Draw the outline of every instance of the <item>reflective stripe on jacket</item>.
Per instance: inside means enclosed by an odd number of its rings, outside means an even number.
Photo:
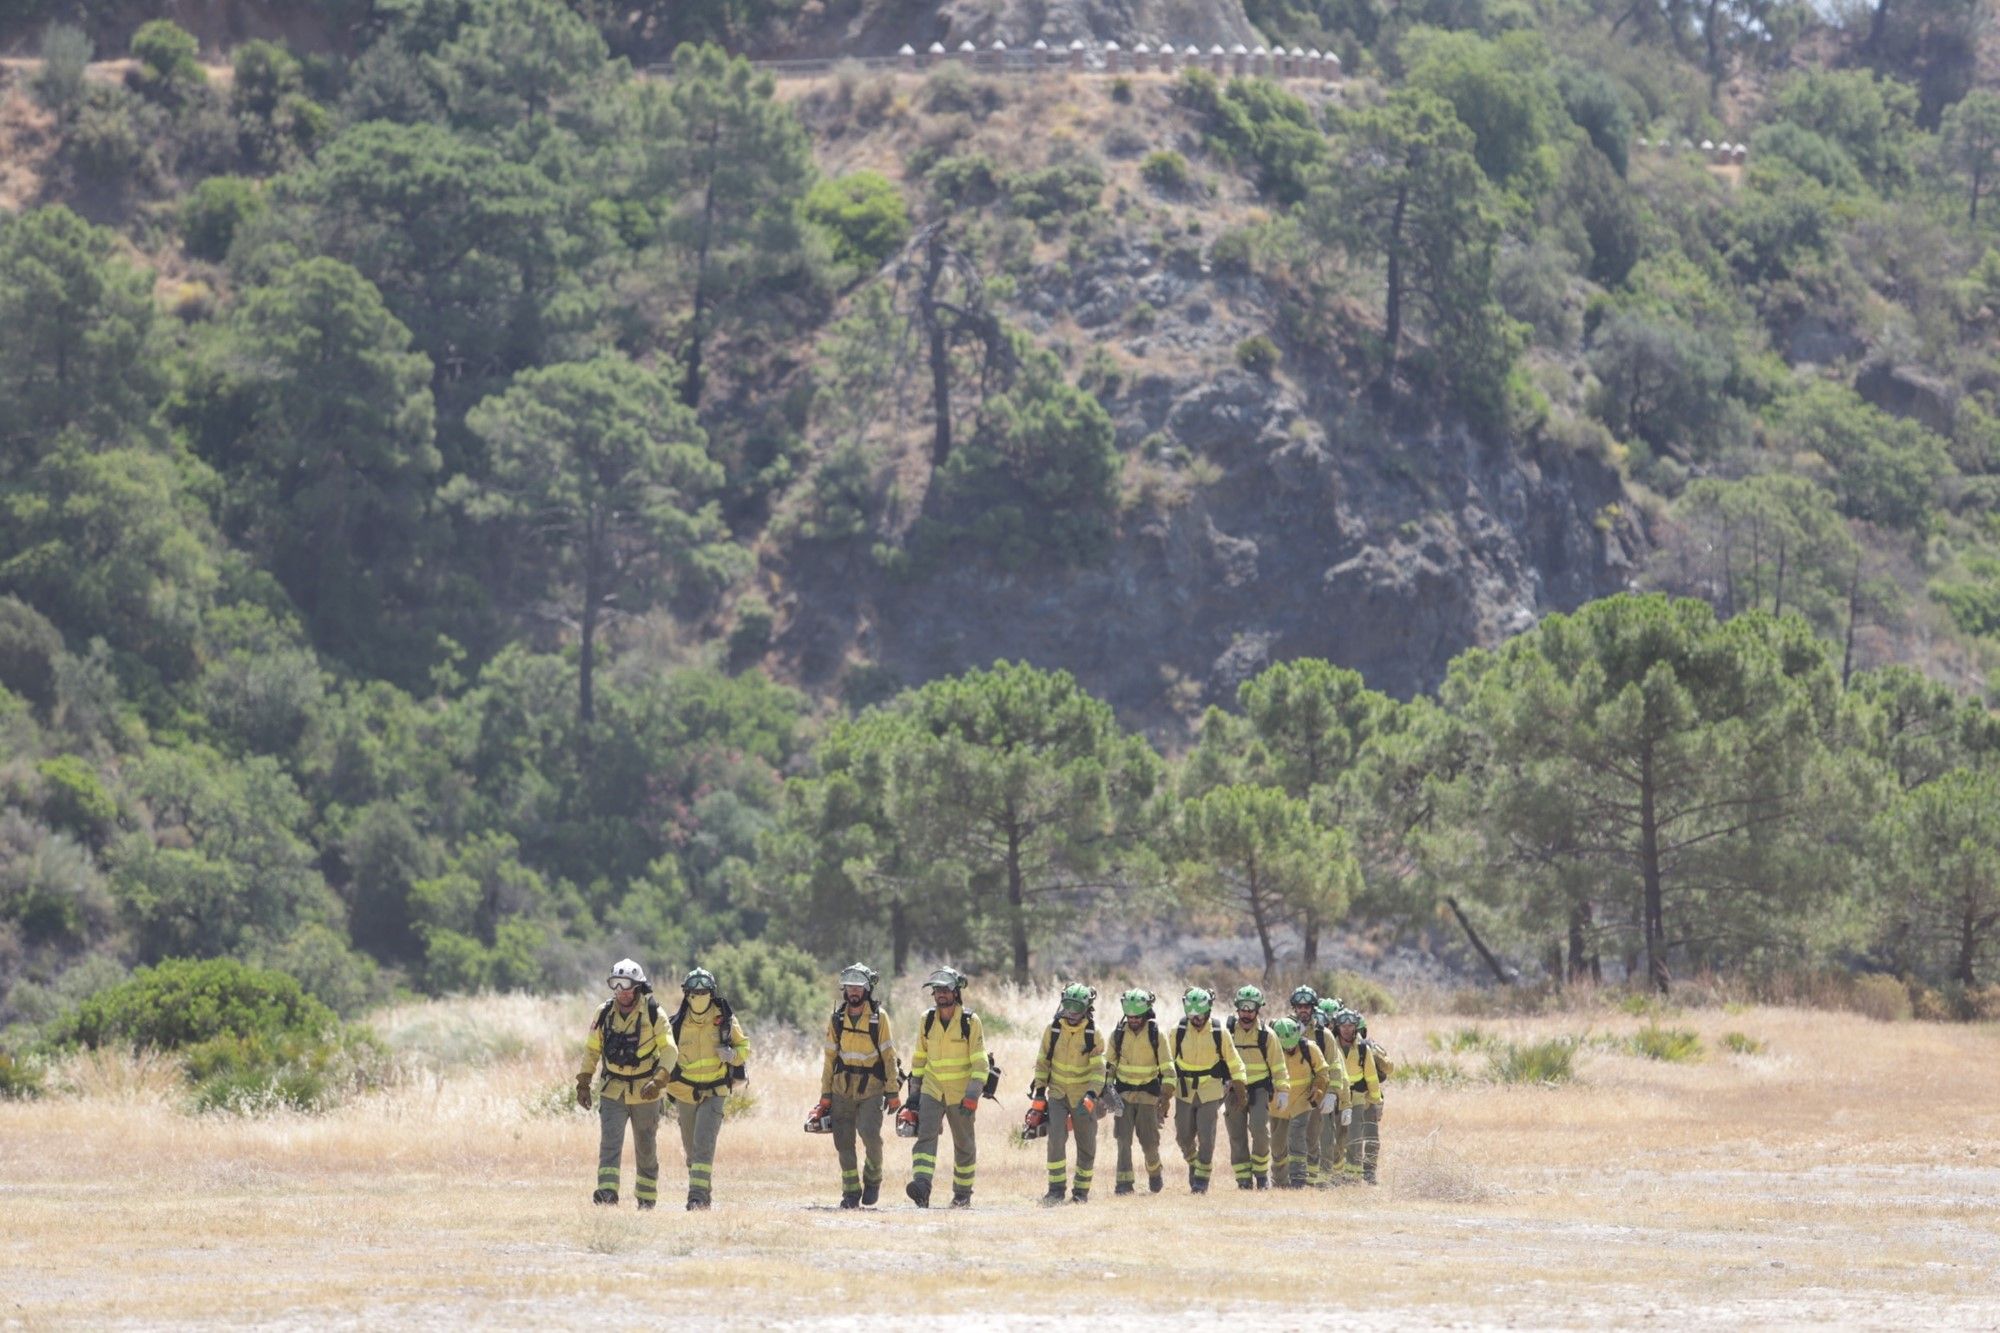
[[[983,1090],[989,1068],[980,1016],[960,1008],[948,1020],[930,1009],[924,1017],[912,1058],[912,1073],[919,1076],[922,1093],[951,1105],[968,1096],[978,1096]]]
[[[1177,1094],[1184,1100],[1200,1106],[1224,1098],[1227,1082],[1243,1083],[1245,1079],[1244,1064],[1233,1043],[1224,1039],[1222,1030],[1211,1019],[1199,1026],[1188,1020],[1185,1027],[1177,1026],[1174,1037],[1174,1060],[1177,1078]]]
[[[1271,1113],[1274,1118],[1288,1119],[1309,1113],[1313,1109],[1314,1093],[1325,1094],[1332,1076],[1327,1062],[1315,1043],[1304,1039],[1292,1051],[1285,1052],[1283,1061],[1289,1086],[1287,1106],[1281,1111],[1273,1107]]]
[[[1156,1021],[1150,1020],[1136,1031],[1122,1023],[1110,1034],[1106,1058],[1107,1076],[1122,1092],[1150,1091],[1156,1081],[1171,1082],[1174,1070],[1171,1046],[1168,1036],[1160,1032]]]
[[[1047,1087],[1050,1092],[1072,1104],[1086,1092],[1101,1093],[1104,1083],[1104,1056],[1102,1039],[1088,1021],[1072,1024],[1058,1020],[1040,1039],[1033,1081]]]
[[[595,1075],[602,1063],[606,1075],[598,1093],[599,1097],[633,1104],[648,1100],[640,1095],[639,1087],[656,1072],[663,1078],[672,1069],[679,1054],[664,1013],[655,1020],[655,1011],[642,996],[629,1015],[620,1015],[614,1004],[603,1012],[602,1023],[594,1017],[586,1039],[586,1053],[580,1073]],[[603,1060],[606,1027],[611,1031],[614,1046],[625,1047],[636,1031],[636,1063],[608,1063]]]
[[[1357,1040],[1352,1047],[1342,1047],[1342,1062],[1353,1105],[1381,1104],[1383,1100],[1379,1074],[1368,1042]]]
[[[731,1016],[725,1033],[722,1009],[711,1000],[705,1010],[696,1011],[691,1005],[681,1024],[678,1073],[668,1087],[669,1094],[677,1101],[690,1103],[725,1093],[731,1068],[741,1069],[750,1051],[750,1045],[739,1021]]]
[[[844,1005],[830,1020],[825,1039],[821,1084],[821,1095],[839,1094],[853,1098],[880,1095],[896,1077],[897,1064],[889,1015],[885,1009],[874,1009],[865,1003],[857,1019]],[[872,1027],[879,1035],[879,1043],[870,1037]]]
[[[1246,1082],[1253,1087],[1269,1077],[1273,1092],[1289,1089],[1289,1077],[1284,1071],[1284,1061],[1279,1057],[1275,1065],[1267,1063],[1267,1053],[1282,1054],[1275,1038],[1261,1021],[1247,1029],[1236,1025],[1234,1017],[1229,1020],[1231,1038],[1243,1065]]]

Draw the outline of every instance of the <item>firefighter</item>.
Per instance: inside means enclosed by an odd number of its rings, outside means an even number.
[[[1188,1166],[1190,1192],[1205,1193],[1209,1186],[1216,1136],[1217,1113],[1226,1096],[1234,1105],[1244,1100],[1245,1069],[1236,1047],[1212,1021],[1213,994],[1199,987],[1188,990],[1183,997],[1184,1016],[1176,1026],[1172,1051],[1175,1074],[1175,1122],[1177,1143]]]
[[[745,1064],[751,1046],[728,1001],[719,993],[716,977],[698,966],[683,977],[681,1005],[669,1021],[679,1052],[679,1060],[665,1088],[674,1101],[688,1170],[687,1210],[706,1210],[712,1206],[712,1170],[719,1132],[724,1116],[724,1099],[736,1083],[747,1078]]]
[[[1335,1016],[1336,1039],[1340,1057],[1335,1077],[1344,1077],[1350,1089],[1352,1116],[1344,1115],[1337,1142],[1348,1179],[1358,1171],[1366,1184],[1376,1185],[1379,1150],[1379,1129],[1383,1106],[1381,1065],[1370,1042],[1360,1034],[1366,1025],[1360,1013],[1345,1008]]]
[[[1240,1189],[1268,1189],[1270,1165],[1270,1114],[1274,1109],[1282,1111],[1289,1106],[1289,1085],[1285,1064],[1262,1017],[1264,993],[1255,985],[1244,985],[1235,994],[1235,1013],[1228,1021],[1228,1032],[1243,1065],[1245,1097],[1233,1100],[1225,1118],[1229,1134],[1233,1174]]]
[[[1271,1023],[1271,1031],[1283,1053],[1284,1070],[1292,1095],[1275,1103],[1271,1117],[1271,1152],[1275,1168],[1274,1183],[1278,1188],[1303,1188],[1307,1183],[1307,1148],[1318,1128],[1319,1110],[1326,1098],[1330,1080],[1330,1067],[1318,1045],[1308,1038],[1305,1026],[1297,1018],[1285,1017]]]
[[[616,1205],[626,1124],[631,1125],[635,1164],[634,1194],[639,1210],[652,1210],[656,1206],[659,1169],[657,1136],[662,1110],[662,1079],[676,1062],[677,1049],[640,964],[630,958],[615,963],[607,980],[612,996],[597,1011],[587,1035],[584,1064],[576,1078],[576,1099],[584,1110],[591,1109],[594,1084],[600,1121],[600,1147],[597,1182],[591,1201],[601,1205]],[[604,1073],[601,1085],[597,1081],[600,1064]]]
[[[968,978],[945,966],[931,973],[925,984],[933,1003],[925,1014],[912,1058],[911,1081],[919,1088],[918,1131],[912,1154],[912,1178],[906,1187],[907,1196],[920,1208],[928,1208],[941,1129],[949,1126],[954,1152],[952,1207],[969,1207],[972,1198],[976,1162],[975,1117],[990,1070],[980,1018],[964,1009],[962,991]]]
[[[1095,989],[1075,982],[1062,989],[1059,1008],[1041,1042],[1033,1077],[1037,1089],[1048,1098],[1047,1146],[1048,1186],[1043,1203],[1062,1203],[1067,1185],[1072,1202],[1087,1203],[1094,1170],[1098,1117],[1104,1094],[1105,1066],[1103,1046],[1094,1022]],[[1076,1166],[1073,1181],[1067,1181],[1066,1141],[1073,1130],[1076,1143]]]
[[[1115,1195],[1134,1194],[1136,1186],[1133,1158],[1133,1139],[1137,1138],[1144,1157],[1150,1193],[1160,1193],[1163,1188],[1163,1166],[1160,1156],[1160,1128],[1171,1108],[1172,1049],[1169,1040],[1161,1034],[1154,1009],[1155,995],[1141,989],[1130,989],[1121,996],[1122,1022],[1111,1034],[1106,1058],[1109,1081],[1125,1102],[1114,1123],[1117,1151]]]
[[[840,973],[841,1000],[829,1019],[822,1070],[820,1101],[808,1120],[829,1122],[842,1173],[841,1209],[853,1209],[878,1203],[883,1175],[882,1127],[885,1116],[893,1117],[900,1105],[900,1076],[889,1016],[872,993],[880,977],[871,967],[855,962]],[[865,1167],[857,1157],[857,1134],[865,1156]]]

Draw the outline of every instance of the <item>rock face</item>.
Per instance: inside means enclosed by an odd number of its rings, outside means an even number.
[[[789,45],[799,54],[833,50],[852,55],[888,55],[907,42],[921,50],[934,40],[951,47],[968,40],[983,48],[997,39],[1017,48],[1043,39],[1052,47],[1065,47],[1074,39],[1094,44],[1115,40],[1128,49],[1139,42],[1209,45],[1257,44],[1261,39],[1236,0],[892,0],[869,3],[827,5],[823,19],[802,26]]]
[[[1592,459],[1520,442],[1485,444],[1461,429],[1387,438],[1348,431],[1337,404],[1303,404],[1287,388],[1231,369],[1207,380],[1142,379],[1112,403],[1122,440],[1161,435],[1223,469],[1179,506],[1131,517],[1108,559],[1089,569],[1010,572],[977,562],[955,563],[908,584],[876,583],[872,594],[856,594],[851,577],[835,576],[846,597],[801,583],[791,648],[841,630],[823,618],[856,612],[854,647],[906,684],[1009,658],[1069,669],[1129,720],[1164,738],[1175,736],[1208,703],[1232,702],[1236,686],[1276,661],[1314,655],[1360,670],[1372,686],[1403,697],[1436,686],[1453,656],[1469,646],[1493,644],[1551,612],[1624,588],[1639,538],[1617,506],[1624,496],[1617,473]]]

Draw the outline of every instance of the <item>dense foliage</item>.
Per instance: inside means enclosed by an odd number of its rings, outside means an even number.
[[[122,82],[91,73],[92,34],[56,22],[18,86],[49,126],[40,197],[0,217],[0,1021],[64,1040],[198,1046],[205,1098],[314,1101],[345,1047],[312,1034],[394,991],[573,985],[615,954],[733,967],[756,1002],[796,1017],[834,955],[951,956],[1024,974],[1081,926],[1223,920],[1309,965],[1342,919],[1426,929],[1446,902],[1524,969],[1667,984],[1692,970],[1860,964],[1963,992],[2000,981],[1994,724],[1979,696],[2000,635],[2000,100],[1973,86],[1977,8],[1959,0],[1883,4],[1842,29],[1803,5],[1369,4],[1356,0],[1265,0],[1249,8],[1271,35],[1338,47],[1353,79],[1340,97],[1192,72],[1157,103],[1182,128],[1172,147],[1028,133],[1014,161],[960,143],[1011,94],[954,66],[888,97],[841,82],[792,98],[732,50],[783,32],[802,7],[778,0],[570,7],[559,0],[359,0],[323,8],[332,51],[245,42],[214,79],[193,36],[161,19],[130,32]],[[1355,438],[1406,441],[1463,428],[1486,450],[1585,451],[1617,472],[1653,551],[1640,594],[1594,604],[1455,662],[1438,697],[1402,701],[1323,661],[1272,666],[1161,753],[1066,673],[1007,663],[910,687],[854,664],[841,703],[791,689],[772,650],[792,569],[916,581],[965,563],[1004,577],[1099,571],[1148,518],[1111,411],[1123,371],[1067,343],[1052,290],[1155,216],[1164,260],[1254,294],[1272,325],[1218,355],[1340,408]],[[903,160],[824,176],[813,144],[889,121]],[[1650,145],[1747,135],[1744,167]],[[1394,467],[1441,506],[1453,481],[1401,457]],[[240,1006],[304,1017],[279,1032],[224,1021]],[[1239,197],[1231,228],[1199,227],[1208,202]]]

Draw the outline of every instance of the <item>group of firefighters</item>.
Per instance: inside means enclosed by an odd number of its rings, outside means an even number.
[[[1151,993],[1135,988],[1120,995],[1120,1018],[1107,1034],[1096,1025],[1094,988],[1076,982],[1063,987],[1055,1015],[1040,1037],[1022,1136],[1047,1140],[1047,1203],[1087,1202],[1093,1184],[1099,1119],[1111,1118],[1117,1150],[1115,1194],[1136,1193],[1135,1138],[1150,1193],[1164,1190],[1161,1133],[1170,1116],[1192,1194],[1209,1189],[1219,1119],[1227,1129],[1231,1171],[1239,1189],[1325,1187],[1355,1181],[1375,1184],[1389,1057],[1369,1040],[1363,1015],[1302,985],[1290,994],[1289,1014],[1266,1021],[1264,992],[1250,984],[1235,991],[1232,1017],[1216,1021],[1213,993],[1197,987],[1183,994],[1181,1020],[1164,1027]],[[842,1176],[841,1208],[875,1205],[883,1182],[883,1123],[914,1141],[907,1197],[920,1208],[930,1205],[941,1138],[948,1128],[952,1144],[951,1206],[969,1207],[975,1183],[977,1114],[998,1087],[1000,1070],[987,1054],[981,1018],[964,1007],[965,976],[946,966],[924,982],[933,1006],[923,1014],[907,1076],[902,1071],[888,1014],[874,994],[879,975],[858,962],[840,973],[841,996],[826,1026],[819,1099],[804,1128],[832,1135]],[[689,1211],[710,1207],[714,1158],[726,1094],[744,1076],[750,1043],[711,973],[698,967],[682,978],[680,1006],[664,1015],[638,962],[616,963],[608,980],[612,994],[593,1018],[575,1092],[581,1107],[598,1107],[601,1131],[595,1203],[616,1204],[626,1124],[635,1142],[637,1205],[650,1210],[658,1199],[657,1131],[665,1102],[673,1102],[687,1160]]]

